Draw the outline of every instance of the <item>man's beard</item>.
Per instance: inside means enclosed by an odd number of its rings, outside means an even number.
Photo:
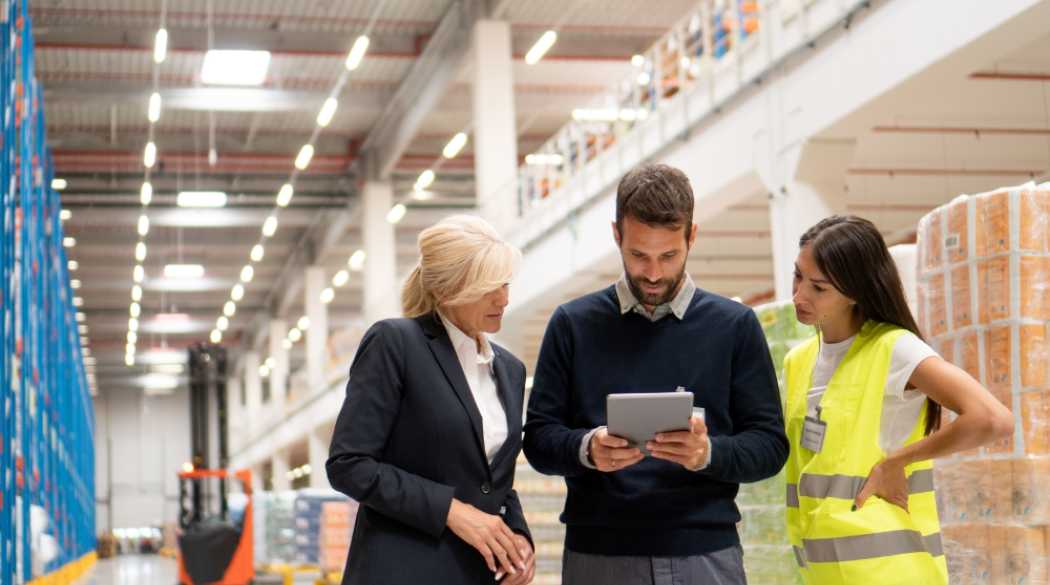
[[[636,277],[630,274],[625,267],[625,272],[628,285],[632,293],[638,301],[644,305],[652,306],[656,306],[667,303],[672,299],[684,277],[685,273],[685,267],[684,263],[681,269],[674,277],[662,279],[656,282],[651,282],[643,277]],[[655,293],[646,293],[642,287],[643,284],[654,285],[666,285],[666,290]]]

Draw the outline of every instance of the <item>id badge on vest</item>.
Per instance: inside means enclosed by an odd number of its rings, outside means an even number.
[[[821,406],[816,406],[817,414],[816,418],[806,416],[804,420],[801,438],[799,442],[800,446],[814,452],[821,453],[827,427],[827,423],[820,420]]]

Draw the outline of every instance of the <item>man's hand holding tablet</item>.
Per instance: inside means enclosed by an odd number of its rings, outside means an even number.
[[[646,443],[653,457],[678,463],[687,469],[694,471],[700,469],[706,461],[709,444],[706,425],[703,418],[695,414],[690,418],[691,430],[685,431],[658,433],[655,440]]]
[[[613,436],[608,434],[607,428],[602,427],[595,432],[591,439],[589,451],[592,460],[598,470],[602,472],[610,472],[617,471],[635,464],[642,460],[644,456],[638,447],[628,447],[628,441],[622,438]]]

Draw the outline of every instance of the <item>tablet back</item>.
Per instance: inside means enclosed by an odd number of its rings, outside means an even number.
[[[664,392],[660,393],[643,393],[611,394],[607,396],[607,424],[608,434],[627,439],[630,447],[639,447],[645,456],[651,455],[644,443],[654,440],[657,433],[675,431],[690,430],[690,418],[693,413],[693,394],[689,392]]]

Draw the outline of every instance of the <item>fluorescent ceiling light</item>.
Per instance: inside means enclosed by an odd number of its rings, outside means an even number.
[[[135,356],[132,354],[126,354],[125,358],[125,362],[127,366],[133,366],[135,363]]]
[[[144,166],[148,168],[152,168],[156,161],[156,157],[157,151],[155,143],[151,141],[146,145],[144,153]]]
[[[142,297],[142,290],[141,286],[136,284],[132,287],[131,292],[131,296],[134,301],[140,301]]]
[[[436,177],[434,171],[430,169],[426,169],[418,178],[412,188],[416,191],[422,191],[431,185],[434,181]]]
[[[78,262],[74,260],[70,260],[67,265],[69,270],[71,271],[75,271],[79,268],[79,264]]]
[[[136,265],[133,271],[133,279],[135,283],[141,283],[144,279],[144,268],[140,265]]]
[[[389,212],[387,218],[388,222],[394,224],[398,223],[402,219],[406,213],[406,207],[402,204],[398,203]]]
[[[270,356],[264,362],[267,367],[273,369],[275,366],[276,361],[274,357]]]
[[[140,316],[141,312],[141,305],[136,302],[132,302],[129,308],[129,312],[131,317],[136,318]]]
[[[288,336],[288,340],[294,343],[299,341],[302,337],[302,332],[299,328],[294,328],[289,331]]]
[[[639,68],[645,66],[646,60],[644,56],[640,54],[637,54],[631,57],[631,62],[634,66]]]
[[[297,325],[299,329],[304,331],[308,329],[310,325],[310,320],[307,316],[303,316],[298,320]]]
[[[276,231],[277,227],[277,220],[276,216],[270,215],[264,223],[262,230],[263,235],[267,237],[272,237]]]
[[[334,298],[334,291],[331,287],[327,287],[321,292],[320,297],[321,302],[326,304],[331,302]]]
[[[154,388],[148,387],[143,389],[146,396],[164,396],[173,394],[173,388]]]
[[[201,265],[187,265],[169,264],[164,267],[164,276],[170,278],[199,278],[204,276],[204,267]]]
[[[137,332],[139,328],[139,320],[136,318],[129,318],[128,326],[129,330],[133,332]]]
[[[141,215],[138,222],[138,233],[140,236],[144,236],[148,234],[149,228],[149,221],[147,216]]]
[[[127,334],[127,342],[130,343],[137,343],[138,337],[136,332],[130,331]]]
[[[66,209],[62,209],[60,212],[60,219],[63,220],[68,220],[71,218],[72,214],[70,210]]]
[[[147,253],[147,248],[144,242],[137,242],[135,250],[135,254],[136,260],[140,261],[140,262],[145,260]]]
[[[356,40],[348,56],[346,63],[347,69],[352,70],[356,69],[361,62],[369,46],[369,38],[364,35],[360,35]]]
[[[252,249],[250,255],[251,261],[258,262],[262,260],[264,256],[264,247],[260,244],[255,244]]]
[[[179,377],[170,375],[149,373],[139,379],[140,383],[145,387],[152,388],[156,388],[173,389],[178,387],[180,382]]]
[[[159,120],[161,109],[161,97],[159,93],[154,92],[150,97],[148,109],[148,119],[151,123]]]
[[[160,63],[165,60],[168,34],[166,29],[160,28],[156,35],[154,57],[155,63]]]
[[[559,154],[530,154],[525,157],[526,164],[533,165],[561,165],[563,162],[563,156]]]
[[[238,284],[234,286],[231,292],[231,298],[235,301],[239,301],[243,298],[244,292],[244,288],[242,284],[238,283]]]
[[[95,365],[97,361],[97,358],[93,357],[85,357],[82,362],[86,365]]]
[[[290,202],[294,193],[294,190],[291,184],[284,184],[279,191],[276,204],[281,207],[286,207]]]
[[[179,322],[186,321],[190,320],[190,315],[183,313],[159,313],[154,316],[155,321],[170,322]]]
[[[252,280],[254,273],[254,268],[250,265],[245,265],[242,270],[240,274],[240,278],[242,282],[248,283]]]
[[[210,334],[209,339],[214,344],[219,344],[222,340],[222,332],[217,329],[213,329]]]
[[[51,185],[52,189],[57,190],[61,190],[65,189],[68,185],[67,180],[60,178],[53,178]]]
[[[293,343],[290,339],[284,339],[286,340],[282,340],[282,347],[287,350],[288,350],[292,349]]]
[[[295,167],[300,170],[304,170],[307,168],[314,153],[314,146],[307,144],[303,146],[294,163]]]
[[[72,304],[76,307],[78,307],[83,306],[84,302],[83,298],[78,297],[74,297],[72,300]]]
[[[467,135],[461,131],[453,137],[444,148],[442,152],[444,157],[448,159],[451,159],[458,155],[458,154],[467,142]]]
[[[525,56],[525,60],[527,64],[532,65],[538,62],[543,56],[557,40],[557,35],[552,29],[543,34]]]
[[[347,283],[349,279],[349,275],[348,271],[344,270],[339,270],[333,278],[333,285],[337,287],[341,287]]]
[[[331,121],[336,111],[339,102],[333,97],[329,97],[325,102],[318,116],[317,123],[322,127],[327,127]]]
[[[145,364],[185,364],[188,360],[188,353],[184,350],[154,348],[139,355],[139,359]]]
[[[75,238],[69,237],[65,237],[63,240],[63,246],[66,247],[73,247],[77,244]]]
[[[228,317],[234,316],[236,312],[236,304],[232,301],[227,301],[224,306],[223,310],[223,314]]]
[[[260,366],[258,370],[261,377],[265,378],[269,376],[270,372],[270,368],[264,364]]]
[[[200,78],[202,83],[216,85],[229,85],[258,86],[264,82],[271,56],[268,51],[228,50],[211,50],[206,53],[201,71]]]
[[[178,194],[177,199],[177,205],[180,207],[202,207],[215,208],[224,207],[227,201],[227,197],[226,193],[217,191],[183,191]]]
[[[352,254],[348,261],[349,266],[356,271],[360,271],[362,268],[365,261],[366,255],[364,251],[359,249]]]
[[[75,320],[78,322],[82,322],[86,320],[86,316],[85,314],[81,312],[77,312],[75,316]]]
[[[150,373],[169,374],[182,374],[185,370],[185,366],[181,364],[159,364],[157,365],[151,365],[149,368]]]
[[[229,322],[228,318],[224,316],[220,316],[217,320],[216,324],[216,328],[221,331],[226,331],[229,326]]]
[[[142,205],[147,205],[150,203],[152,196],[152,186],[150,182],[144,182],[141,189],[141,197],[140,197]]]
[[[644,72],[639,73],[636,79],[637,83],[642,86],[645,86],[649,84],[651,80],[651,76],[648,72]]]
[[[70,287],[75,290],[81,288],[82,284],[81,280],[76,279],[72,279],[70,282]]]

